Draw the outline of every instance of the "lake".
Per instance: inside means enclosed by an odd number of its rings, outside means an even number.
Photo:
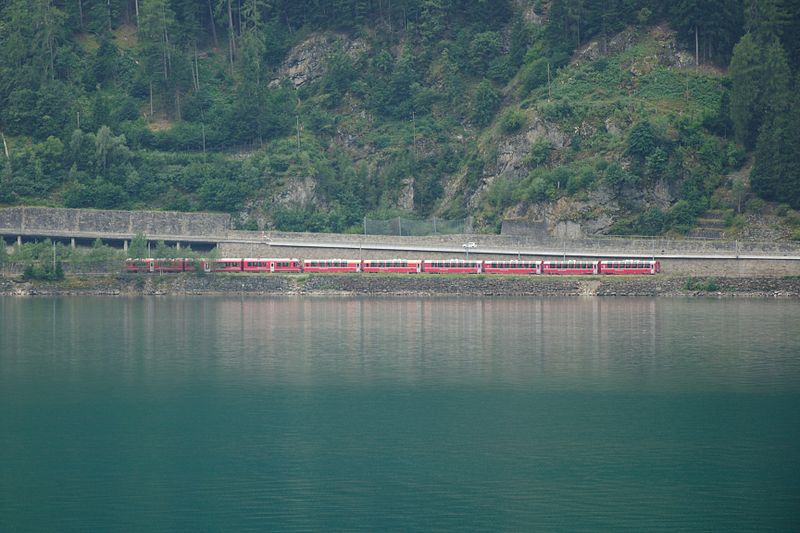
[[[0,298],[0,531],[549,531],[798,530],[800,524],[800,302],[788,300],[605,298],[96,297]]]

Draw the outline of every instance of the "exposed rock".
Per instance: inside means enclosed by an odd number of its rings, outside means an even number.
[[[413,210],[414,206],[414,181],[413,177],[408,177],[403,182],[403,188],[401,189],[397,204],[398,209]]]
[[[516,0],[515,4],[516,11],[521,13],[524,21],[536,25],[540,25],[544,23],[543,11],[541,9],[537,12],[534,8],[534,3],[530,0]]]
[[[605,119],[605,128],[608,133],[613,136],[618,136],[623,132],[611,116]]]
[[[666,25],[660,25],[652,28],[649,34],[659,46],[655,54],[639,59],[629,67],[633,75],[639,75],[649,72],[657,65],[684,68],[694,66],[694,55],[684,50],[680,50],[677,43],[675,32]],[[639,39],[638,29],[628,28],[606,40],[600,39],[592,41],[583,46],[576,54],[574,61],[576,63],[596,60],[604,56],[620,54],[635,46]]]
[[[606,40],[596,40],[588,43],[579,49],[575,57],[575,62],[588,61],[593,61],[603,56],[618,54],[624,52],[636,44],[638,39],[638,34],[635,28],[629,28],[621,32]]]
[[[269,82],[270,88],[280,85],[284,80],[288,80],[294,87],[298,88],[321,78],[326,73],[326,60],[338,44],[348,56],[355,60],[365,53],[368,47],[366,41],[359,39],[350,40],[345,34],[315,34],[296,46],[290,51],[277,73],[276,77]]]
[[[294,206],[317,205],[318,201],[316,194],[316,180],[309,176],[305,176],[291,180],[273,199],[274,203],[285,206]]]
[[[520,179],[526,176],[529,170],[527,159],[530,153],[531,148],[538,140],[547,139],[555,149],[562,149],[569,143],[569,137],[555,125],[529,110],[528,128],[522,132],[501,141],[497,149],[497,155],[495,164],[487,169],[483,183],[469,201],[470,206],[477,205],[480,195],[495,179],[500,178]]]

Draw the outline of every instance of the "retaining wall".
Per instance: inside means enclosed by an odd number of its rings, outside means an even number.
[[[134,235],[138,233],[149,235],[170,236],[225,237],[231,225],[229,215],[223,214],[144,211],[128,211],[27,207],[0,209],[0,233],[11,235],[15,233],[28,235],[40,233],[44,235],[73,233],[84,233]]]
[[[356,249],[359,243],[406,246],[461,248],[465,242],[477,242],[479,248],[494,248],[517,249],[523,252],[527,249],[533,249],[592,254],[600,256],[606,253],[627,253],[637,255],[723,254],[740,255],[762,254],[767,255],[800,255],[800,244],[788,242],[763,242],[698,239],[635,239],[619,238],[541,239],[534,236],[512,235],[487,235],[477,234],[410,237],[371,235],[294,233],[288,232],[258,232],[230,231],[227,236],[232,239],[263,241],[263,237],[273,241],[302,241],[324,243],[354,243]]]

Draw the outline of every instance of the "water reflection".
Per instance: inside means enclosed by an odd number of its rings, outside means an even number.
[[[216,374],[263,383],[322,383],[369,386],[381,383],[412,384],[473,384],[528,387],[624,390],[796,388],[800,342],[794,332],[800,324],[797,302],[611,299],[309,298],[155,298],[99,299],[67,298],[25,301],[2,298],[2,346],[5,354],[0,363],[5,371],[24,372],[29,360],[16,358],[24,345],[48,356],[64,377],[79,381],[88,374],[121,373],[130,381],[191,379],[200,374]]]
[[[800,340],[797,335],[800,303],[788,301],[610,299],[348,298],[0,298],[0,530],[153,530],[156,523],[169,530],[384,531],[528,531],[789,530],[796,525],[800,472]]]

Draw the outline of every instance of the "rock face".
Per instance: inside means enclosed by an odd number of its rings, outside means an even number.
[[[658,46],[657,51],[653,55],[646,58],[644,62],[652,67],[656,65],[668,66],[681,68],[694,66],[694,57],[689,53],[678,48],[675,36],[675,32],[663,24],[652,28],[648,34],[654,39]],[[618,54],[626,51],[638,43],[638,29],[631,28],[623,31],[606,40],[597,40],[589,42],[578,51],[575,57],[574,62],[593,61],[603,56]]]
[[[608,233],[618,220],[632,212],[641,212],[651,208],[668,209],[678,197],[678,184],[661,181],[644,183],[644,188],[613,189],[601,181],[596,181],[591,189],[553,201],[531,203],[523,201],[504,212],[504,218],[546,227],[549,235],[559,239],[576,239],[588,235]],[[470,200],[469,207],[476,208],[480,203],[482,195],[496,179],[516,181],[525,179],[535,165],[531,160],[532,146],[545,139],[552,148],[550,164],[561,159],[561,151],[569,149],[576,139],[591,141],[600,130],[612,137],[624,138],[630,125],[624,114],[604,117],[593,117],[568,127],[550,122],[532,110],[528,110],[527,127],[521,132],[498,140],[495,161],[487,166],[483,183]],[[645,37],[639,28],[629,28],[611,37],[590,42],[576,52],[571,63],[578,64],[624,53],[646,40],[645,55],[637,53],[622,65],[635,87],[639,77],[659,67],[694,67],[694,56],[678,48],[675,32],[665,25],[652,27]],[[605,157],[626,167],[629,163],[622,153],[607,153]]]
[[[277,73],[276,77],[269,82],[270,88],[280,85],[284,80],[288,80],[296,89],[321,78],[326,73],[326,61],[329,55],[335,50],[336,46],[340,46],[344,52],[354,60],[359,58],[367,49],[367,43],[361,39],[350,40],[344,34],[318,34],[312,36],[292,49],[287,56]]]
[[[311,176],[306,176],[301,178],[291,180],[273,199],[273,203],[283,206],[299,206],[316,205],[319,203],[316,194],[316,182]]]

